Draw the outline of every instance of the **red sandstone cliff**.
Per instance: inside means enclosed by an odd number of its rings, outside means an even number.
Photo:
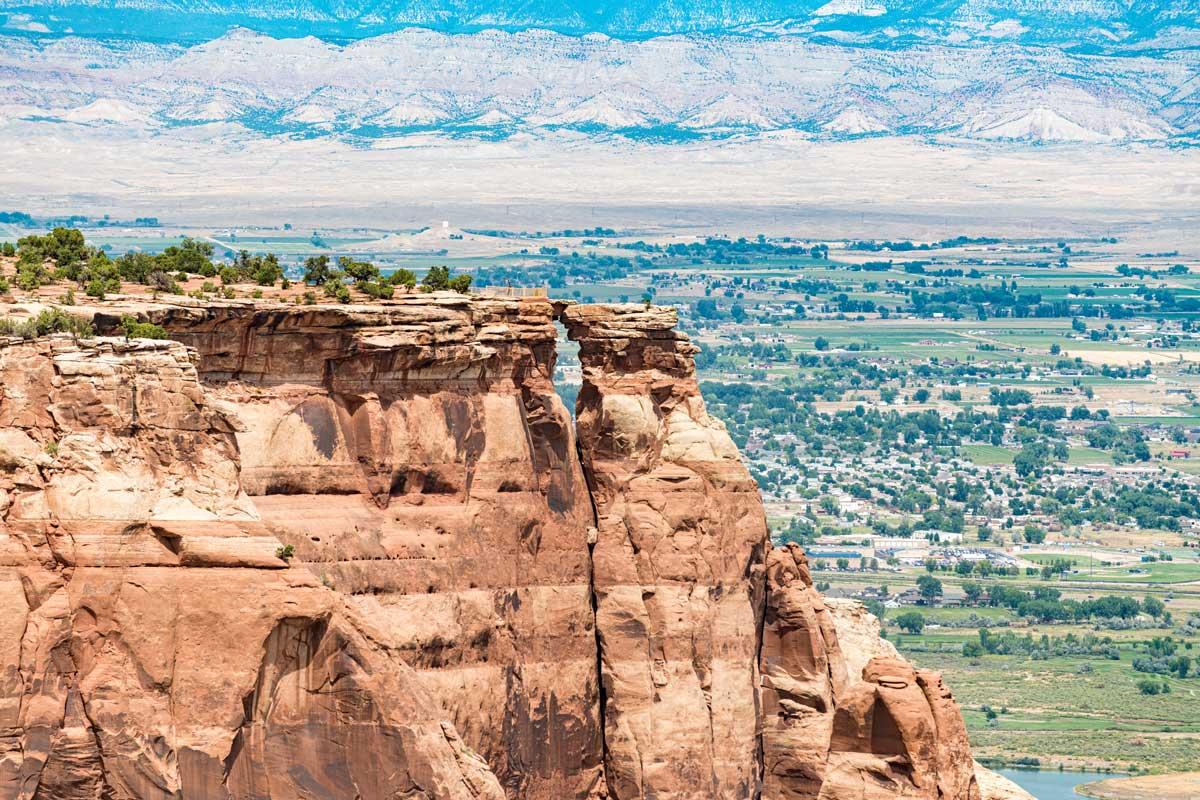
[[[0,798],[696,798],[918,798],[968,800],[978,797],[961,716],[940,679],[887,655],[870,658],[813,589],[799,548],[771,549],[757,490],[722,425],[707,415],[695,381],[691,346],[667,308],[585,306],[433,295],[368,307],[153,303],[95,309],[100,332],[113,331],[122,310],[162,324],[183,344],[113,340],[0,342],[0,588],[6,613],[0,620]],[[558,319],[579,343],[584,372],[575,428],[551,386]]]
[[[606,767],[610,788],[617,798],[754,797],[758,783],[757,646],[762,609],[760,565],[768,543],[765,518],[756,488],[721,423],[707,416],[693,373],[694,346],[674,328],[675,312],[660,308],[575,306],[565,309],[568,334],[580,343],[583,382],[577,409],[580,451],[596,508],[597,538],[593,553],[596,616],[605,699]]]
[[[238,448],[228,419],[207,403],[189,353],[177,343],[101,341],[79,344],[59,338],[32,343],[0,345],[0,779],[0,797],[57,800],[61,798],[503,797],[502,791],[484,762],[467,749],[399,651],[379,641],[379,632],[306,570],[292,569],[274,555],[280,543],[260,521],[238,482]]]

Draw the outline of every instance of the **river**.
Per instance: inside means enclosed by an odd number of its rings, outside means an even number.
[[[1079,772],[1050,770],[1028,770],[1005,768],[996,771],[1013,781],[1040,800],[1078,800],[1081,796],[1074,791],[1074,786],[1120,776],[1116,773]]]

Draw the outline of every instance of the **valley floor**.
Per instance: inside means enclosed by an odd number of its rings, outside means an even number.
[[[946,231],[995,235],[1113,235],[1167,240],[1200,224],[1200,149],[1159,146],[1041,146],[939,142],[890,136],[817,143],[794,131],[671,144],[634,143],[616,135],[600,139],[564,132],[489,142],[415,135],[358,145],[329,139],[264,138],[227,123],[160,131],[125,126],[0,120],[0,148],[12,156],[0,164],[0,181],[9,206],[39,213],[76,213],[122,217],[148,215],[209,225],[292,224],[307,228],[346,225],[424,226],[441,222],[522,230],[608,225],[643,230],[819,231],[822,237],[934,236]]]

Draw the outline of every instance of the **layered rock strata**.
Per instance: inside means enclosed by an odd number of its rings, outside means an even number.
[[[911,798],[977,800],[980,796],[962,716],[937,672],[917,670],[893,652],[864,652],[860,646],[847,655],[835,616],[814,588],[803,549],[794,544],[772,549],[767,558],[766,618],[762,644],[764,797],[797,798]],[[843,637],[850,641],[862,638],[860,633]]]
[[[243,484],[265,526],[322,580],[380,628],[387,644],[403,654],[471,747],[487,760],[511,797],[550,799],[598,796],[604,792],[598,679],[588,540],[595,516],[577,456],[572,420],[554,390],[555,308],[546,300],[472,300],[460,295],[436,295],[375,307],[258,308],[233,305],[149,308],[144,315],[198,351],[201,373],[215,402],[235,419],[243,466]],[[97,320],[102,327],[115,325],[115,316]]]
[[[979,795],[960,714],[937,674],[915,670],[881,645],[868,615],[827,605],[813,587],[802,550],[771,547],[757,489],[720,422],[708,416],[695,381],[691,345],[669,309],[426,295],[365,307],[171,301],[108,303],[91,310],[100,333],[115,333],[125,312],[162,325],[181,343],[57,338],[0,344],[0,593],[15,613],[0,617],[0,798],[611,798],[915,798],[973,800]],[[583,373],[575,426],[553,390],[557,320],[579,344]]]
[[[380,642],[338,594],[275,556],[279,543],[259,521],[238,482],[238,451],[229,420],[207,404],[189,353],[178,343],[75,342],[56,338],[32,343],[0,343],[0,712],[0,797],[39,800],[100,798],[503,797],[502,789],[483,761],[469,751],[399,653]]]

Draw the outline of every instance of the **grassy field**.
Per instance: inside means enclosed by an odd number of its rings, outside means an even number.
[[[988,466],[1009,464],[1013,462],[1014,454],[1011,449],[992,445],[965,445],[959,448],[963,456],[980,466]]]
[[[942,670],[962,707],[977,756],[1007,760],[1034,755],[1041,758],[1044,766],[1111,767],[1121,770],[1177,771],[1195,767],[1200,749],[1200,715],[1195,711],[1200,700],[1200,680],[1170,680],[1171,694],[1147,697],[1135,686],[1142,676],[1129,668],[1134,651],[1123,648],[1119,662],[1093,658],[1055,658],[1036,662],[1021,656],[987,656],[969,661],[957,654],[914,649],[912,645],[927,646],[938,640],[946,644],[975,637],[973,632],[951,636],[903,637],[900,647],[916,663]],[[981,708],[987,704],[1000,713],[995,723],[990,725]],[[1085,662],[1091,671],[1080,671]]]
[[[1103,583],[1115,582],[1145,584],[1166,584],[1187,583],[1200,580],[1200,563],[1155,562],[1153,563],[1141,563],[1128,567],[1097,569],[1094,574],[1088,574],[1088,580]]]
[[[1111,454],[1105,451],[1089,447],[1072,447],[1069,451],[1068,463],[1072,465],[1097,464],[1113,464],[1113,459]]]
[[[1015,452],[1013,448],[992,445],[970,444],[961,446],[959,450],[963,457],[980,466],[1008,465],[1013,463]],[[1111,454],[1105,451],[1089,447],[1074,447],[1069,449],[1068,464],[1073,465],[1102,464],[1112,464],[1113,460]]]

